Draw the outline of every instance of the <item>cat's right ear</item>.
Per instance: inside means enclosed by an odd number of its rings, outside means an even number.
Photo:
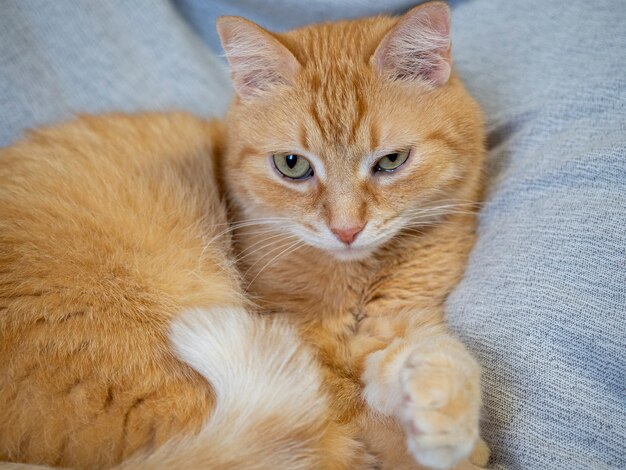
[[[292,53],[277,39],[269,32],[244,18],[232,16],[224,16],[217,19],[217,31],[228,60],[235,90],[242,99],[247,100],[258,98],[275,86],[281,84],[289,84],[293,81],[301,66]]]

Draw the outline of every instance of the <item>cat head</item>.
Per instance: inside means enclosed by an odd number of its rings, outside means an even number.
[[[222,170],[230,196],[241,211],[243,219],[263,219],[280,223],[281,229],[310,245],[343,260],[365,258],[403,231],[428,223],[448,210],[477,198],[483,154],[483,131],[480,111],[451,70],[449,9],[443,2],[432,2],[414,8],[400,18],[378,17],[308,26],[282,34],[271,33],[240,17],[221,17],[217,28],[228,59],[237,96],[226,118],[227,141]]]

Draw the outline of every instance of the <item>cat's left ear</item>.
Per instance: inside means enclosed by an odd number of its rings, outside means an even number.
[[[435,1],[418,6],[412,9],[399,19],[398,23],[385,35],[372,57],[373,65],[386,76],[394,80],[413,81],[421,81],[437,86],[444,85],[448,80],[451,72],[450,37],[450,12],[448,7],[444,2]]]
[[[298,61],[290,51],[273,35],[259,26],[241,17],[227,16],[218,18],[217,25],[217,30],[228,60],[235,90],[242,99],[252,99],[260,97],[276,85],[291,83],[301,67]]]

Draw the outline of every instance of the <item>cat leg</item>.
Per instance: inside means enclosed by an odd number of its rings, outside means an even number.
[[[452,468],[471,454],[476,456],[476,464],[484,465],[486,446],[479,439],[479,417],[481,404],[480,387],[480,373],[478,364],[463,345],[445,331],[441,325],[416,329],[403,338],[396,338],[385,348],[371,354],[366,359],[363,380],[365,385],[364,396],[370,406],[383,414],[396,417],[402,422],[407,436],[408,448],[419,463],[435,469],[447,469]]]

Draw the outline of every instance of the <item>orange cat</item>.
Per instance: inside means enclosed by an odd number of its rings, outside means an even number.
[[[444,468],[473,468],[486,462],[487,452],[478,435],[480,391],[478,366],[463,346],[446,332],[442,312],[443,301],[460,277],[475,236],[475,205],[481,194],[483,135],[480,111],[451,70],[448,8],[438,1],[415,8],[401,18],[381,17],[311,26],[276,36],[241,18],[223,17],[218,24],[238,95],[226,119],[222,150],[217,126],[182,114],[110,115],[37,132],[0,154],[0,403],[0,459],[88,468],[121,464],[121,468],[337,468]],[[229,199],[229,227],[218,187]]]

